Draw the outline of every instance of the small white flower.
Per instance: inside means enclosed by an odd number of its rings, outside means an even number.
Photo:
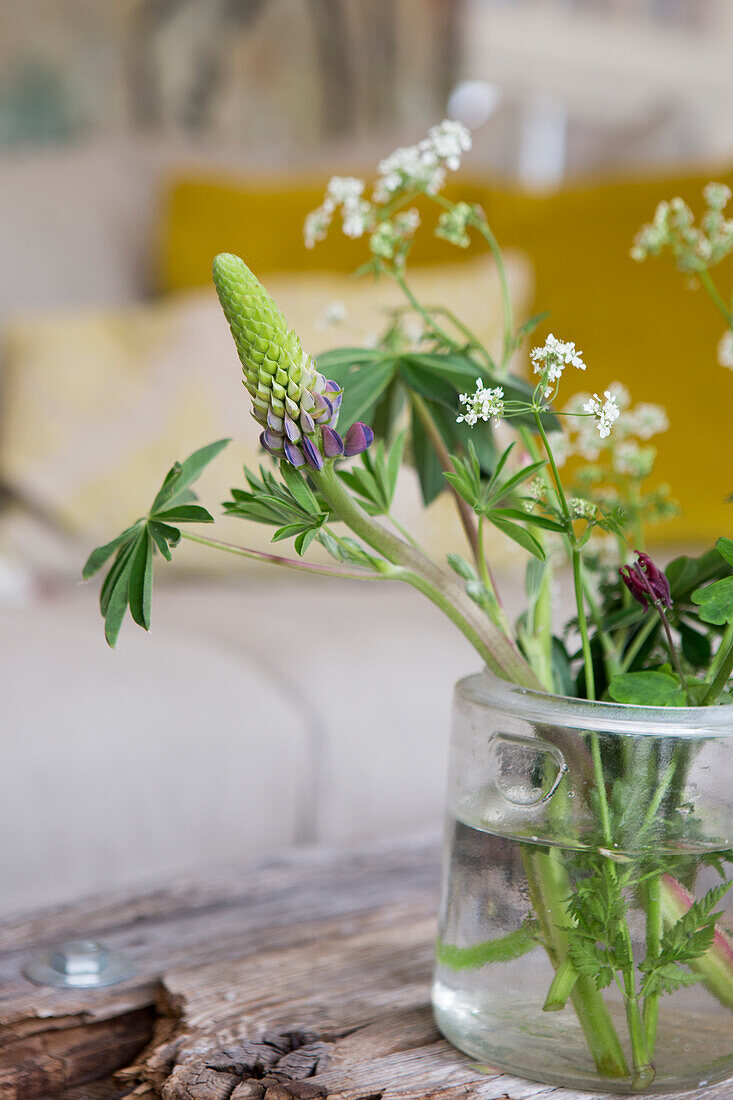
[[[725,332],[718,345],[718,360],[721,365],[733,370],[733,331],[729,330]]]
[[[443,211],[439,217],[435,235],[442,238],[455,245],[462,248],[469,247],[470,239],[467,229],[474,216],[474,210],[472,206],[464,202],[458,202],[452,209]]]
[[[481,378],[476,378],[476,392],[470,395],[466,393],[459,395],[460,404],[465,407],[465,411],[457,417],[457,423],[465,423],[472,428],[479,420],[487,422],[491,419],[498,421],[504,414],[504,392],[502,387],[486,388]]]
[[[446,163],[446,167],[453,171],[459,168],[462,154],[471,149],[472,143],[470,132],[463,124],[457,121],[447,119],[429,129],[427,142],[422,144],[432,148],[436,155]]]
[[[595,393],[584,405],[584,411],[593,415],[596,420],[596,428],[601,439],[607,438],[610,434],[612,426],[620,415],[620,410],[616,401],[610,390],[605,390],[603,400]]]
[[[584,498],[574,497],[568,501],[571,513],[574,518],[581,518],[590,519],[594,517],[596,513],[596,506],[590,501]]]
[[[343,204],[352,202],[360,198],[364,190],[365,186],[364,181],[354,177],[345,177],[333,176],[327,185],[326,196],[332,200],[334,206],[339,206]]]
[[[309,249],[314,248],[316,243],[326,237],[333,215],[333,208],[324,204],[311,212],[306,217],[304,223],[304,239],[305,247]]]
[[[528,494],[535,503],[545,498],[546,486],[544,480],[539,474],[530,481],[528,488]]]
[[[586,365],[582,358],[582,352],[576,349],[574,342],[565,342],[557,339],[551,332],[547,337],[544,346],[533,348],[530,358],[534,366],[534,373],[542,376],[541,381],[544,386],[544,396],[549,399],[561,377],[566,366],[571,365],[580,370],[586,370]]]
[[[345,236],[355,239],[360,238],[367,230],[373,222],[373,214],[371,204],[365,200],[357,198],[349,200],[342,205],[342,229]]]
[[[398,148],[378,165],[378,179],[374,193],[374,201],[381,203],[388,202],[394,195],[403,190],[423,190],[432,195],[441,190],[445,182],[446,169],[454,171],[460,167],[461,155],[471,147],[470,133],[462,124],[451,120],[445,120],[438,125],[431,128],[427,137],[416,145]]]
[[[657,450],[653,447],[642,447],[633,440],[626,440],[617,444],[612,453],[612,467],[617,474],[641,479],[649,476],[653,468]]]
[[[619,381],[615,381],[610,384],[608,388],[612,395],[615,399],[621,411],[627,410],[631,404],[631,396],[627,387]]]
[[[717,182],[710,181],[704,188],[703,193],[706,202],[711,209],[715,210],[722,211],[731,198],[731,190],[727,185]]]
[[[405,247],[420,223],[419,213],[414,208],[396,215],[392,218],[378,223],[371,234],[369,243],[372,254],[386,260],[399,259],[404,257]]]
[[[374,212],[370,203],[362,197],[365,185],[363,181],[354,177],[345,177],[333,176],[328,184],[322,205],[307,215],[304,224],[304,240],[307,248],[313,248],[317,242],[325,238],[335,214],[340,209],[342,220],[342,228],[345,235],[352,238],[360,238],[374,224]]]
[[[666,411],[663,407],[654,404],[641,402],[634,409],[625,413],[623,419],[623,427],[626,434],[636,435],[639,439],[646,440],[657,434],[666,431],[669,427],[669,422]]]

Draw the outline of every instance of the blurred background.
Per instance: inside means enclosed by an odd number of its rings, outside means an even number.
[[[0,0],[0,653],[4,670],[3,766],[0,770],[0,912],[59,901],[314,841],[341,843],[440,824],[452,681],[477,665],[475,655],[431,607],[409,592],[286,580],[184,547],[160,581],[150,638],[126,628],[114,655],[104,645],[94,586],[77,585],[83,558],[144,510],[171,461],[224,434],[236,440],[202,484],[203,501],[213,507],[259,456],[234,351],[208,283],[215,252],[238,251],[272,292],[310,351],[372,340],[392,299],[388,287],[344,278],[365,259],[363,244],[335,236],[311,253],[302,246],[302,218],[318,204],[330,173],[372,175],[377,161],[448,115],[472,127],[475,145],[451,192],[482,204],[506,253],[518,315],[549,309],[551,330],[584,349],[591,390],[621,378],[636,399],[667,405],[672,429],[659,439],[659,479],[670,483],[683,513],[657,530],[663,553],[708,542],[730,527],[725,504],[733,376],[715,361],[721,326],[708,302],[667,265],[629,261],[630,241],[660,199],[680,193],[697,212],[704,182],[733,176],[733,5],[727,0],[127,0]],[[414,251],[418,295],[451,304],[491,344],[502,317],[495,271],[480,250],[459,253],[429,236]],[[422,513],[409,472],[400,488],[400,514],[439,556],[461,539],[447,503]],[[522,575],[505,544],[493,548],[511,607],[521,604]],[[268,534],[230,518],[215,525],[221,538],[263,548]],[[329,327],[334,300],[345,321]]]

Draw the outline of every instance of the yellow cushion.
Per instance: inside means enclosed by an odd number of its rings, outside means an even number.
[[[733,173],[714,169],[703,173],[572,187],[550,195],[527,195],[474,180],[453,186],[451,194],[482,204],[501,244],[519,249],[534,265],[535,307],[552,311],[547,325],[560,337],[574,340],[584,351],[589,370],[576,388],[600,390],[615,379],[627,383],[635,400],[662,403],[668,408],[672,429],[657,439],[659,479],[668,481],[683,507],[682,516],[656,529],[656,537],[667,541],[708,540],[733,528],[733,513],[723,500],[733,489],[729,439],[733,373],[717,365],[716,348],[723,325],[703,291],[689,292],[685,279],[665,262],[651,260],[637,266],[627,255],[636,229],[651,217],[658,200],[680,193],[697,209],[703,184],[711,177],[733,184]],[[311,253],[302,245],[302,222],[307,211],[321,202],[323,182],[247,185],[197,177],[184,177],[172,183],[166,200],[159,267],[162,288],[170,290],[202,285],[208,278],[212,255],[221,250],[236,251],[261,270],[350,271],[364,259],[364,242],[351,242],[335,231]],[[423,233],[413,253],[418,263],[444,262],[457,254],[449,246]],[[723,293],[731,294],[730,264],[720,275]]]
[[[0,435],[0,472],[12,485],[44,507],[87,543],[106,539],[140,515],[149,504],[171,462],[220,437],[231,436],[234,442],[201,479],[201,498],[216,513],[231,486],[243,484],[242,464],[256,466],[263,459],[234,347],[213,290],[174,294],[154,304],[122,309],[32,316],[9,323],[4,344],[4,431]],[[362,344],[366,335],[383,327],[385,308],[400,301],[397,289],[385,280],[349,280],[329,273],[281,274],[261,277],[310,351],[317,352],[344,342]],[[421,299],[441,301],[459,310],[491,347],[501,342],[501,300],[492,261],[482,257],[463,263],[415,270],[412,282]],[[439,501],[425,516],[413,475],[408,470],[399,489],[399,515],[439,556],[462,539],[447,502]],[[223,517],[216,522],[214,536],[260,549],[270,549],[271,529]],[[529,267],[514,255],[508,266],[517,310],[525,310],[531,294]],[[320,321],[328,304],[338,297],[348,315],[342,326],[327,328]],[[233,559],[197,553],[189,546],[180,552],[186,561],[231,564]],[[286,543],[278,552],[290,553]]]

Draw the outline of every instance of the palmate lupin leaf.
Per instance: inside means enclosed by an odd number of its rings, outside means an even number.
[[[387,451],[384,440],[362,455],[362,465],[349,470],[339,469],[339,476],[358,498],[361,505],[372,515],[381,515],[389,513],[395,493],[406,440],[406,431],[402,431]]]
[[[346,427],[358,417],[365,416],[381,436],[390,438],[405,401],[411,393],[419,396],[424,402],[447,448],[452,451],[465,450],[470,438],[475,445],[484,475],[490,473],[496,458],[490,425],[482,425],[480,431],[456,422],[459,392],[475,389],[476,378],[480,376],[486,385],[501,385],[508,400],[531,403],[533,388],[515,376],[494,376],[467,352],[444,351],[408,352],[353,347],[336,349],[319,355],[318,364],[344,390],[339,423]],[[424,502],[428,504],[446,488],[441,466],[419,416],[413,412],[411,429],[413,460],[418,474]],[[543,416],[544,427],[551,432],[559,427],[556,417],[548,413]],[[529,418],[517,417],[519,423],[530,423]]]
[[[175,463],[168,473],[148,513],[110,542],[92,551],[82,570],[83,580],[90,580],[113,556],[115,557],[100,590],[100,609],[105,621],[105,639],[114,649],[128,606],[133,620],[147,631],[150,627],[153,577],[153,562],[156,552],[170,562],[172,550],[181,540],[181,532],[177,524],[192,522],[214,522],[208,510],[196,503],[196,497],[190,488],[205,468],[230,441],[225,438],[200,449],[183,461]]]
[[[527,525],[534,525],[549,530],[562,533],[566,530],[565,525],[554,518],[534,512],[528,513],[502,503],[512,497],[523,483],[533,477],[546,465],[545,461],[536,462],[524,467],[507,478],[501,476],[514,445],[510,445],[500,457],[490,478],[485,483],[482,477],[482,468],[472,440],[468,442],[467,456],[451,455],[452,470],[445,473],[445,478],[478,515],[483,516],[497,528],[540,561],[545,561],[545,550],[535,536],[527,529]]]
[[[280,463],[281,481],[271,472],[262,467],[259,468],[259,477],[246,466],[244,472],[250,490],[231,489],[232,499],[223,504],[225,514],[276,527],[272,542],[293,537],[296,551],[301,556],[329,520],[330,514],[326,505],[311,489],[303,476],[286,461]]]

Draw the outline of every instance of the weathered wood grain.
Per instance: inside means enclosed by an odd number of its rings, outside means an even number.
[[[438,851],[432,840],[418,840],[351,853],[303,851],[238,872],[213,872],[200,882],[179,883],[132,897],[107,897],[0,925],[0,1100],[272,1100],[589,1100],[589,1095],[526,1082],[475,1066],[440,1037],[432,1021],[428,1001],[437,890]],[[134,958],[139,974],[123,986],[95,992],[64,992],[33,987],[19,973],[29,955],[59,938],[81,933],[95,936]],[[733,1086],[723,1085],[686,1094],[689,1100],[733,1099]]]

